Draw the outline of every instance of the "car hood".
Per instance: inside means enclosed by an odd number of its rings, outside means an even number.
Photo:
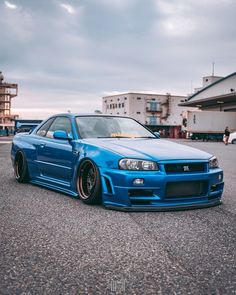
[[[182,160],[208,160],[211,156],[210,154],[200,150],[184,145],[175,143],[167,140],[157,139],[139,139],[131,138],[127,139],[123,138],[108,139],[86,139],[85,142],[111,151],[124,157],[127,157],[143,159],[168,160]]]

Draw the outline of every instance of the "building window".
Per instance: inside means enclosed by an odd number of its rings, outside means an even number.
[[[137,97],[137,100],[141,100],[141,97]]]
[[[120,100],[118,97],[118,102]]]
[[[155,101],[155,98],[150,99],[153,101]]]
[[[161,103],[159,102],[150,101],[149,103],[148,101],[147,107],[147,111],[156,112],[156,111],[160,112],[161,110]]]
[[[150,115],[148,124],[151,125],[157,125],[157,118],[153,116],[151,116]]]
[[[137,112],[137,114],[142,114],[139,112]]]
[[[122,107],[124,108],[124,103],[122,103]]]
[[[127,97],[125,97],[124,100],[127,100]]]
[[[150,102],[150,111],[156,111],[157,109],[157,103],[155,102]]]
[[[126,114],[126,112],[123,113]]]
[[[118,106],[119,106],[120,109],[121,107],[121,103],[120,102]]]
[[[107,103],[107,100],[105,100],[105,103]]]

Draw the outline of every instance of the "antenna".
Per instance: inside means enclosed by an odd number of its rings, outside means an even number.
[[[213,62],[212,65],[212,76],[214,76],[214,70],[215,62]]]

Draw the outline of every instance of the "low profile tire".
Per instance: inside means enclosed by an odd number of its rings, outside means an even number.
[[[15,177],[17,181],[21,183],[26,182],[29,180],[28,167],[26,158],[23,152],[19,151],[16,156],[14,166]]]
[[[85,160],[80,166],[78,171],[77,182],[77,190],[82,201],[87,204],[97,204],[101,202],[101,181],[99,171],[96,165],[90,160]]]

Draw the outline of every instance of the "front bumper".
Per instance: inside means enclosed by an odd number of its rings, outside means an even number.
[[[144,172],[138,171],[128,171],[112,169],[104,169],[100,168],[102,178],[103,196],[103,203],[106,208],[124,211],[160,211],[181,210],[199,208],[204,208],[214,206],[221,204],[221,198],[224,186],[223,177],[223,172],[220,168],[208,170],[200,173],[188,173],[166,174],[165,171],[150,171]],[[143,185],[136,185],[132,182],[137,178],[141,178],[145,180]],[[191,189],[192,186],[197,188]]]

